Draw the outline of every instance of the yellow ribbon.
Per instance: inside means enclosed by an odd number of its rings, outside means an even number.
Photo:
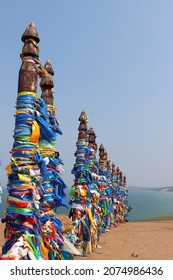
[[[86,208],[86,211],[88,215],[92,226],[94,227],[94,221],[93,216],[91,211],[92,210],[88,208],[87,210]]]
[[[32,133],[29,139],[30,142],[32,142],[36,143],[40,137],[40,128],[37,122],[37,121],[34,120],[32,123]]]
[[[30,182],[31,181],[31,177],[27,175],[21,174],[19,172],[18,176],[19,180],[21,180],[25,182]]]
[[[7,175],[10,175],[12,172],[11,166],[11,162],[6,166],[5,170],[7,170]]]
[[[39,98],[38,94],[34,92],[19,92],[17,96],[19,97],[22,96],[27,95],[31,95],[35,97],[35,98]]]
[[[49,259],[48,254],[48,250],[45,246],[43,241],[42,238],[39,237],[40,241],[41,252],[44,260],[48,260]]]

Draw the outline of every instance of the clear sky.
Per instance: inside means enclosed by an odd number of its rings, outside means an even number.
[[[54,81],[55,87],[55,105],[58,109],[57,115],[63,135],[57,137],[57,147],[64,162],[65,174],[63,178],[69,188],[73,183],[73,178],[71,170],[75,161],[74,155],[78,133],[78,118],[82,110],[85,110],[89,120],[89,126],[93,127],[97,136],[97,143],[99,147],[102,142],[111,160],[115,162],[126,176],[128,185],[142,186],[166,186],[173,185],[173,15],[173,0],[123,0],[52,0],[47,1],[23,0],[0,0],[0,24],[1,28],[0,55],[1,66],[0,71],[1,98],[0,107],[0,155],[2,162],[0,170],[0,180],[3,186],[8,181],[4,170],[10,159],[10,152],[13,142],[15,103],[17,94],[18,72],[21,64],[20,55],[23,44],[20,39],[30,20],[34,21],[41,40],[39,45],[42,64],[49,58],[55,71]]]

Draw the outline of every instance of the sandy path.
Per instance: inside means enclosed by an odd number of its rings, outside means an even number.
[[[111,228],[110,232],[101,235],[100,241],[101,245],[101,249],[96,249],[92,254],[88,255],[86,259],[95,260],[93,259],[103,260],[101,259],[110,260],[118,259],[121,260],[159,260],[173,260],[173,221],[161,221],[157,222],[139,222],[122,224],[117,228]],[[132,257],[133,252],[138,257]]]

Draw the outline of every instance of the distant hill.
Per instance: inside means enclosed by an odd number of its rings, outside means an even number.
[[[137,190],[141,191],[139,190],[146,191],[152,191],[167,192],[173,192],[173,186],[165,187],[146,187],[132,186],[128,186],[128,189],[131,190]]]
[[[173,192],[173,186],[169,186],[171,187],[166,187],[152,188],[151,190],[155,191],[168,192]]]

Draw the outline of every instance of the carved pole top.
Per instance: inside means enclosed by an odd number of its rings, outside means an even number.
[[[83,110],[80,115],[78,120],[81,122],[87,123],[88,121],[88,119],[85,112]]]
[[[102,143],[99,148],[99,152],[104,152],[105,149]]]
[[[24,43],[27,39],[32,39],[38,43],[39,43],[40,40],[37,30],[33,21],[32,20],[26,28],[21,38],[21,39]]]
[[[49,60],[47,60],[44,66],[48,73],[52,75],[50,76],[54,76],[54,71],[52,66]]]

